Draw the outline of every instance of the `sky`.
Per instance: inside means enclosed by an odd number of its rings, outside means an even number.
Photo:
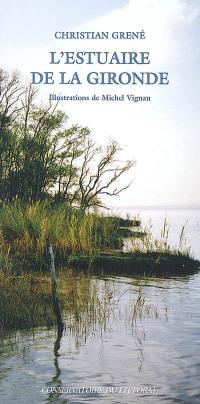
[[[199,42],[200,32],[200,4],[198,0],[171,0],[167,2],[156,0],[107,0],[103,1],[91,0],[42,0],[19,0],[17,2],[1,0],[1,24],[0,29],[1,67],[10,70],[18,69],[27,80],[31,79],[30,71],[54,71],[56,75],[60,71],[65,71],[70,75],[77,69],[83,79],[90,70],[91,66],[69,66],[63,65],[53,66],[49,65],[49,51],[92,51],[146,51],[150,52],[151,66],[114,66],[115,72],[130,71],[165,71],[169,73],[170,84],[166,86],[110,86],[92,86],[85,82],[80,86],[40,85],[41,96],[44,101],[48,101],[48,94],[53,93],[69,95],[83,95],[87,96],[107,94],[129,94],[151,96],[151,102],[145,103],[121,102],[60,102],[59,108],[65,110],[70,118],[70,123],[77,123],[90,128],[96,141],[103,144],[110,138],[118,141],[124,149],[123,158],[136,160],[137,164],[128,176],[127,181],[132,180],[132,186],[117,198],[107,202],[113,206],[150,205],[200,205],[200,161],[199,157],[200,143],[200,122],[199,118],[200,96],[200,82],[199,78],[200,50]],[[57,31],[109,31],[135,32],[145,30],[145,40],[56,40],[53,34]],[[92,69],[96,71],[109,71],[111,67],[94,65]]]

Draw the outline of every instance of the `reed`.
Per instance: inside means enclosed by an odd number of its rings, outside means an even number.
[[[144,237],[138,238],[133,238],[131,241],[130,250],[134,253],[158,253],[176,255],[190,256],[190,247],[187,246],[185,231],[186,231],[186,225],[184,225],[180,228],[180,232],[177,241],[176,245],[173,246],[169,243],[170,225],[166,217],[162,225],[160,233],[160,237],[159,239],[153,236],[151,220],[149,223],[149,226],[144,227]]]
[[[146,317],[151,317],[158,318],[159,314],[159,312],[157,306],[158,305],[147,303],[144,296],[142,286],[140,286],[138,290],[137,295],[134,301],[129,303],[130,311],[129,315],[131,320],[131,323],[132,327],[135,321],[144,319]]]
[[[112,217],[107,216],[105,221],[105,215],[97,213],[84,214],[79,210],[72,209],[63,204],[53,208],[49,202],[39,202],[29,205],[24,205],[17,201],[12,204],[3,203],[0,207],[0,256],[5,257],[0,260],[0,265],[3,259],[3,267],[14,264],[15,268],[31,262],[33,267],[43,266],[46,259],[46,243],[49,238],[51,239],[57,259],[62,259],[63,257],[78,253],[92,256],[100,251],[108,251],[112,248],[120,247],[122,242],[119,233],[119,227],[116,219]]]

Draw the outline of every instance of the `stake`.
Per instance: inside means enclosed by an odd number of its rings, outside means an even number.
[[[53,248],[51,243],[48,239],[47,243],[47,247],[49,256],[50,263],[51,279],[52,296],[54,312],[55,313],[58,329],[58,335],[62,335],[63,330],[64,326],[62,319],[60,307],[58,297],[57,289],[57,285],[55,269],[55,265]]]

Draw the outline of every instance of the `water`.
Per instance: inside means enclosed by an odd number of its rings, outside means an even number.
[[[66,315],[67,327],[62,338],[60,350],[54,349],[56,335],[54,330],[39,329],[33,333],[25,331],[1,337],[0,362],[0,402],[9,403],[90,403],[154,403],[200,403],[200,309],[200,273],[179,279],[175,278],[158,280],[154,279],[125,278],[91,279],[96,284],[100,291],[106,287],[110,296],[108,311],[102,322],[93,322],[84,316],[72,325]],[[160,225],[166,213],[171,223],[171,242],[176,243],[181,227],[187,220],[186,236],[195,257],[200,259],[200,210],[176,210],[146,210],[141,213],[143,221],[152,218],[154,235],[160,233]],[[66,387],[101,387],[101,392],[73,394]],[[138,312],[138,318],[133,315],[134,302],[138,297],[139,292],[145,300],[142,312]],[[150,390],[144,394],[140,393],[145,386]],[[140,389],[133,394],[133,387]],[[59,392],[59,387],[63,387],[63,393]]]
[[[165,208],[164,207],[159,209],[157,208],[129,209],[129,215],[139,215],[142,221],[142,224],[147,226],[148,228],[151,227],[151,230],[155,237],[160,238],[161,229],[162,229],[165,218],[166,218],[169,225],[169,244],[176,247],[179,243],[179,238],[182,226],[185,226],[185,231],[186,241],[187,245],[191,247],[191,253],[195,258],[200,259],[200,208],[187,209]],[[121,209],[117,211],[117,213],[125,215],[128,210]]]

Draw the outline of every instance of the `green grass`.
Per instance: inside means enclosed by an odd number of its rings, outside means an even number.
[[[46,246],[47,240],[51,239],[55,255],[56,268],[60,268],[71,265],[84,271],[95,270],[112,273],[116,273],[120,271],[124,274],[132,273],[161,275],[193,273],[199,265],[190,255],[190,250],[186,247],[185,236],[185,227],[181,228],[179,240],[176,247],[171,247],[168,241],[170,227],[165,218],[159,239],[154,238],[150,228],[133,231],[131,228],[120,227],[121,224],[133,224],[130,218],[123,220],[117,217],[95,213],[85,214],[79,210],[71,209],[64,204],[53,206],[48,202],[41,202],[25,205],[17,201],[12,204],[2,203],[0,207],[0,268],[5,271],[19,273],[24,271],[30,273],[34,270],[45,271],[49,270],[48,256]],[[123,248],[124,237],[128,238],[126,244],[129,249]]]
[[[12,204],[3,203],[0,207],[0,264],[4,268],[14,265],[14,269],[22,267],[27,269],[27,267],[38,269],[44,267],[46,260],[46,241],[50,238],[53,244],[57,262],[62,261],[64,257],[78,253],[94,256],[98,252],[122,247],[122,240],[123,234],[119,232],[119,223],[117,218],[107,216],[105,221],[105,216],[96,213],[84,214],[79,210],[71,209],[64,204],[59,206],[53,207],[47,202],[40,202],[29,205],[23,205],[17,201]]]
[[[64,204],[54,207],[49,202],[40,202],[29,205],[23,205],[17,201],[12,204],[4,203],[0,205],[0,330],[25,328],[30,329],[42,325],[50,326],[56,323],[52,307],[51,286],[49,277],[42,274],[45,269],[49,271],[47,258],[46,243],[50,237],[56,257],[56,267],[61,269],[58,279],[58,287],[62,312],[66,314],[68,326],[76,332],[78,326],[80,334],[91,327],[104,327],[112,309],[110,293],[105,287],[100,294],[90,275],[83,275],[83,271],[87,274],[89,269],[101,274],[146,275],[158,276],[181,275],[197,272],[200,264],[191,257],[185,241],[185,227],[181,229],[177,247],[171,248],[168,241],[169,231],[169,225],[165,219],[158,241],[152,236],[151,229],[137,230],[133,238],[132,229],[120,228],[120,218],[97,213],[83,214],[80,210],[70,209]],[[138,318],[146,312],[151,311],[144,303],[143,298],[139,295],[133,306],[132,319]],[[122,251],[122,245],[123,237],[130,237],[129,252]],[[69,268],[79,269],[79,275],[75,275]],[[67,263],[68,269],[62,269]],[[130,223],[130,219],[122,223]]]

